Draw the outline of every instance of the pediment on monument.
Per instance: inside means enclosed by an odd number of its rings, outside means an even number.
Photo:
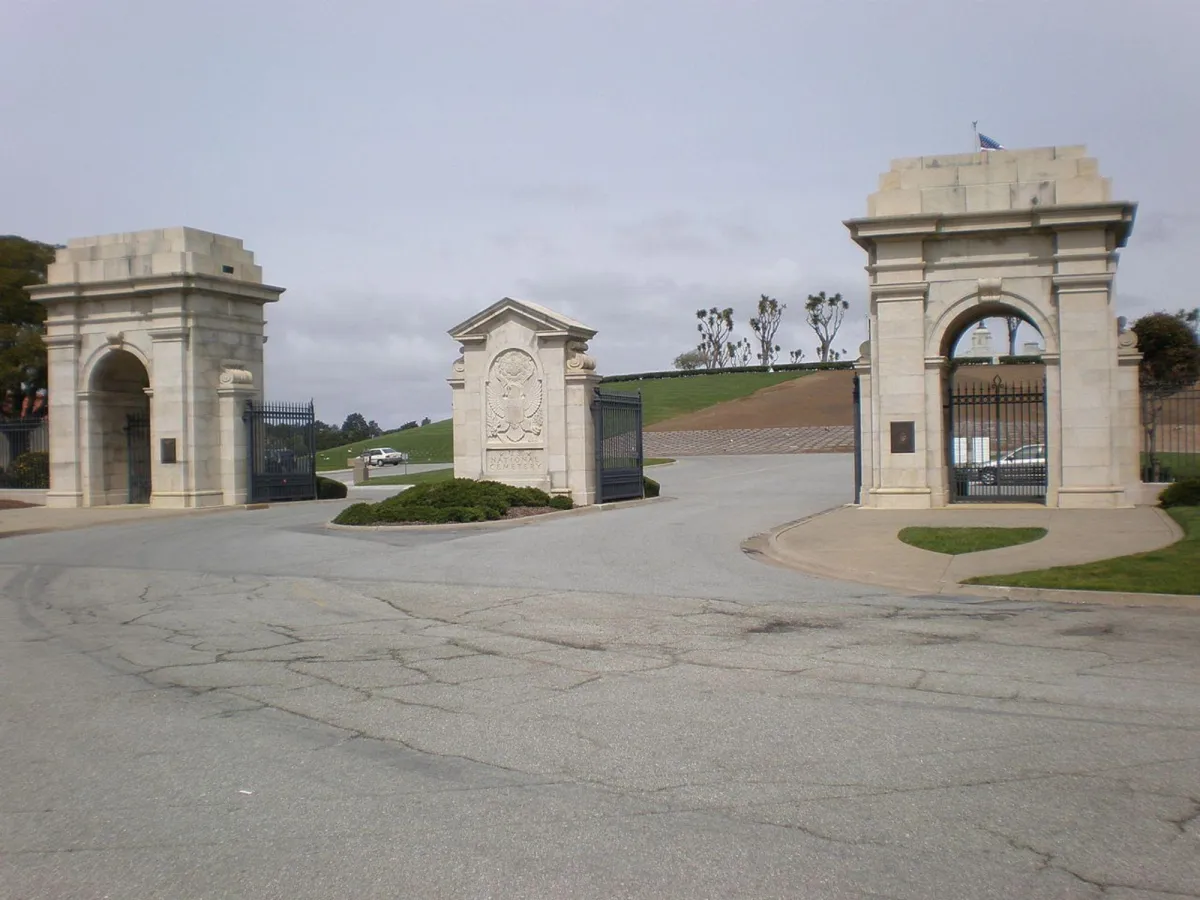
[[[533,302],[506,297],[449,330],[449,336],[460,341],[484,338],[500,323],[516,319],[526,324],[538,335],[553,336],[564,336],[586,341],[596,334],[596,330]]]

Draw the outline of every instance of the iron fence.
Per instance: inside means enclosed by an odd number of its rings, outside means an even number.
[[[11,489],[39,489],[44,490],[49,488],[49,442],[48,423],[45,418],[26,418],[10,420],[0,420],[0,488]]]
[[[1143,384],[1141,388],[1141,421],[1143,433],[1141,459],[1141,475],[1143,482],[1155,483],[1170,482],[1200,476],[1200,384],[1179,388],[1171,385]]]
[[[643,497],[643,470],[642,399],[640,392],[602,391],[597,388],[593,404],[598,482],[598,502],[602,503]]]
[[[249,502],[316,499],[317,494],[315,461],[316,443],[314,407],[311,401],[306,404],[272,403],[257,405],[249,402],[244,417],[248,430]]]
[[[946,406],[948,444],[947,453],[951,478],[951,499],[956,502],[1044,502],[1047,486],[1046,407],[1044,381],[1010,384],[997,375],[990,383],[981,381],[957,383],[952,378]]]

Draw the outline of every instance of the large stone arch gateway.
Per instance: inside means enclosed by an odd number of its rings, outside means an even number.
[[[246,417],[249,404],[262,401],[264,304],[278,300],[284,289],[262,284],[262,271],[239,239],[183,227],[72,239],[49,268],[47,284],[28,288],[32,297],[46,305],[51,483],[46,505],[71,507],[131,503],[182,508],[230,505],[246,502],[249,473]]]
[[[913,509],[944,506],[956,499],[952,479],[955,457],[947,399],[951,378],[950,349],[964,330],[988,315],[1016,315],[1037,329],[1044,343],[1044,409],[1036,426],[1045,454],[1044,485],[1037,498],[1053,507],[1102,508],[1132,505],[1139,498],[1137,353],[1135,335],[1121,330],[1114,309],[1114,279],[1119,253],[1131,233],[1137,204],[1112,200],[1110,182],[1081,146],[910,158],[894,161],[868,202],[868,217],[845,222],[854,240],[867,251],[870,288],[869,337],[859,356],[861,504],[868,507]]]

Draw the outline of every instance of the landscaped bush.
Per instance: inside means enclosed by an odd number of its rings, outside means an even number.
[[[1200,506],[1200,478],[1189,478],[1172,483],[1160,493],[1159,498],[1160,505],[1165,508],[1185,506]]]
[[[658,482],[646,476],[643,476],[644,495],[646,498],[657,497],[660,495],[660,486]]]
[[[418,484],[392,497],[374,504],[357,503],[348,507],[334,519],[335,524],[364,525],[408,523],[427,523],[472,522],[501,519],[514,507],[570,509],[574,506],[569,497],[551,497],[539,488],[515,487],[491,481],[476,481],[469,479],[451,479],[444,481]]]
[[[321,476],[317,476],[317,493],[319,499],[342,499],[346,497],[348,493],[348,487],[345,483],[332,479]]]
[[[0,487],[19,489],[45,489],[49,487],[49,454],[42,451],[30,451],[18,455],[12,462],[7,471],[0,469]]]

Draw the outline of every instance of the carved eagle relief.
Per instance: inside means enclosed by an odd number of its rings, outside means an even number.
[[[522,350],[510,349],[499,353],[492,362],[485,388],[487,438],[513,443],[518,443],[540,436],[543,428],[543,384],[537,373],[536,363],[529,354]]]

